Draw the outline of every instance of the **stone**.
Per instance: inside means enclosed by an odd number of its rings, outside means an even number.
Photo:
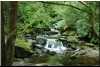
[[[68,36],[67,39],[67,41],[74,42],[78,42],[79,41],[77,37],[78,36]]]
[[[37,44],[45,45],[46,43],[46,39],[41,38],[37,38],[36,41],[39,43]]]
[[[33,53],[25,50],[25,49],[21,47],[15,46],[15,57],[18,58],[30,58],[31,57]]]

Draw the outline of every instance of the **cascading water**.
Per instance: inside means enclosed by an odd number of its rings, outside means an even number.
[[[49,50],[50,51],[56,52],[57,53],[61,53],[62,54],[67,48],[68,47],[64,47],[61,41],[59,41],[56,39],[47,39],[47,44],[46,42],[45,48]]]
[[[58,36],[60,36],[60,32],[58,30],[51,28],[51,32],[57,32],[57,34],[45,35],[40,35],[36,36],[36,40],[37,42],[36,46],[38,47],[41,45],[42,47],[40,48],[46,48],[43,50],[45,51],[45,49],[50,51],[50,52],[54,52],[58,53],[63,54],[64,52],[67,48],[68,47],[65,47],[63,43],[61,42],[63,41],[58,40]],[[34,42],[33,41],[30,35],[25,36],[27,37],[27,41],[30,43]],[[38,46],[38,45],[39,45],[39,46]]]

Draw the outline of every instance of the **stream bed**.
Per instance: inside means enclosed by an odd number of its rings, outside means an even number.
[[[27,36],[27,38],[25,38],[27,42],[28,42],[32,45],[28,45],[31,47],[32,51],[30,52],[24,50],[24,49],[17,47],[19,48],[15,49],[16,53],[15,51],[16,54],[15,61],[14,61],[12,66],[68,66],[66,65],[70,66],[77,65],[77,66],[84,65],[95,65],[93,66],[99,65],[99,48],[98,48],[95,46],[89,47],[85,44],[89,44],[90,43],[85,43],[83,44],[85,45],[82,45],[83,43],[79,43],[80,42],[73,44],[72,43],[70,44],[67,40],[69,39],[66,39],[66,36],[63,36],[58,33],[59,34],[53,35],[40,35],[36,36],[36,38],[34,41],[30,35]],[[74,38],[75,37],[72,37],[72,42]],[[71,47],[73,46],[75,45],[75,47]]]

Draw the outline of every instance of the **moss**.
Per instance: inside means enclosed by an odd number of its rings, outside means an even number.
[[[78,35],[74,32],[76,31],[66,31],[62,34],[65,35],[74,36]]]
[[[77,37],[78,36],[68,36],[67,39],[67,41],[74,42],[78,42],[79,41]]]
[[[32,44],[23,39],[19,38],[17,38],[16,41],[16,46],[23,48],[27,51],[33,52],[32,51],[30,46],[32,46],[30,45]]]

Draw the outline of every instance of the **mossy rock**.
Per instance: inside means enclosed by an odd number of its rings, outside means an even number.
[[[79,41],[77,37],[78,36],[68,36],[67,39],[67,41],[74,42],[78,42]]]
[[[77,35],[75,31],[66,31],[62,34],[64,35],[75,36]]]
[[[15,47],[16,46],[23,48],[27,51],[32,52],[31,45],[33,45],[25,40],[26,39],[17,38],[16,41]]]

